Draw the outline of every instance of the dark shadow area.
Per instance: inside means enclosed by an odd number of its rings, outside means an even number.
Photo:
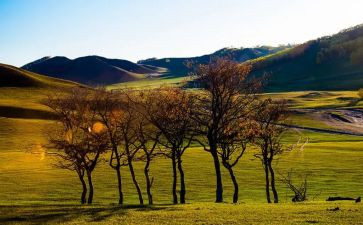
[[[0,224],[13,223],[20,222],[37,224],[48,223],[59,223],[70,222],[78,218],[83,217],[85,218],[85,221],[92,222],[99,222],[103,221],[112,216],[123,215],[127,214],[129,210],[144,211],[164,210],[168,207],[165,205],[149,206],[131,205],[117,206],[119,205],[101,206],[87,206],[65,205],[36,205],[34,206],[0,206]]]
[[[15,118],[34,119],[44,119],[53,120],[57,118],[55,114],[51,112],[41,110],[33,109],[29,109],[16,107],[10,106],[0,106],[0,117]]]

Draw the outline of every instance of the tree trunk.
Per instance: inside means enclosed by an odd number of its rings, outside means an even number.
[[[274,199],[274,203],[278,203],[278,195],[275,185],[275,176],[274,171],[271,164],[273,163],[270,161],[269,160],[268,164],[271,177],[271,188],[273,193]]]
[[[180,176],[180,202],[181,204],[185,204],[185,198],[186,190],[185,183],[184,172],[182,167],[182,163],[181,156],[178,155],[178,168]]]
[[[151,193],[152,183],[149,176],[149,168],[151,159],[149,155],[147,155],[147,159],[144,169],[144,173],[146,180],[146,184],[148,200],[148,204],[151,205],[153,204],[152,191]]]
[[[178,200],[176,188],[177,184],[177,178],[176,163],[176,159],[175,150],[172,150],[172,161],[173,177],[172,194],[173,198],[173,202],[174,204],[178,204]]]
[[[115,169],[117,174],[118,186],[119,199],[118,204],[121,205],[123,204],[123,199],[122,184],[121,173],[120,169],[120,165],[117,165]]]
[[[263,163],[264,163],[265,179],[265,186],[266,194],[267,202],[270,203],[271,203],[270,193],[269,186],[270,181],[269,180],[269,170],[266,160],[267,162],[267,158],[265,161],[265,158]]]
[[[216,176],[216,203],[220,203],[223,202],[223,189],[221,172],[219,159],[217,153],[217,146],[213,144],[209,146],[211,147],[210,148],[211,154],[213,158],[215,170]]]
[[[84,173],[82,174],[79,172],[78,171],[79,178],[81,182],[83,191],[82,190],[81,199],[81,204],[85,204],[86,202],[87,187],[86,183],[84,179]]]
[[[225,168],[229,169],[228,170],[230,174],[232,182],[233,182],[234,187],[233,202],[233,203],[237,203],[238,201],[238,194],[239,190],[237,181],[233,171],[232,167],[229,166]]]
[[[123,204],[123,198],[122,183],[121,170],[120,172],[121,167],[121,164],[119,155],[118,151],[117,146],[116,144],[113,144],[113,152],[114,152],[116,156],[116,160],[117,164],[115,167],[113,167],[116,171],[117,176],[118,186],[119,199],[118,204],[121,205]]]
[[[129,158],[128,160],[128,164],[129,168],[132,178],[134,185],[137,191],[140,205],[141,205],[145,204],[143,203],[143,199],[142,195],[141,190],[137,181],[136,178],[132,162],[132,159]]]
[[[91,171],[87,171],[87,175],[89,187],[89,194],[87,203],[90,204],[92,204],[93,200],[93,189],[94,189],[92,180]]]

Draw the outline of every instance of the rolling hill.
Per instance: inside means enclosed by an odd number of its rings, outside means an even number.
[[[151,74],[155,74],[160,72],[157,68],[145,67],[126,60],[114,59],[109,59],[98,56],[89,56],[77,58],[73,60],[63,57],[58,56],[54,57],[45,57],[25,65],[22,68],[26,70],[45,75],[58,78],[70,80],[86,84],[95,85],[104,85],[132,81],[146,77]]]
[[[0,64],[0,87],[15,87],[22,88],[20,87],[29,88],[43,88],[58,87],[62,87],[83,86],[74,82],[64,80],[41,75],[31,72],[12,66],[4,64]]]
[[[254,59],[271,54],[275,53],[281,50],[288,48],[289,46],[274,47],[262,46],[263,47],[249,48],[224,48],[217,51],[211,54],[201,56],[184,58],[164,58],[160,59],[152,58],[138,61],[138,64],[157,67],[167,68],[172,75],[177,76],[183,76],[187,75],[190,70],[186,65],[186,62],[190,61],[196,64],[205,64],[209,62],[213,57],[227,57],[239,62],[244,62],[248,60]]]
[[[286,50],[250,61],[253,65],[253,70],[252,75],[259,76],[268,73],[268,84],[265,91],[293,91],[316,90],[356,90],[363,87],[363,25],[359,25],[342,31],[336,34],[309,41],[305,43]]]
[[[17,118],[46,119],[50,119],[54,118],[53,112],[50,112],[49,108],[42,104],[42,102],[47,96],[53,94],[56,90],[66,91],[73,87],[84,87],[86,86],[73,82],[64,80],[41,75],[24,70],[10,65],[0,64],[0,117]]]

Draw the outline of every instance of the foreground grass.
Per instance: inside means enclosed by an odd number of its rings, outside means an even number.
[[[52,120],[32,119],[13,119],[0,117],[0,224],[8,223],[65,223],[80,224],[84,223],[127,224],[141,223],[146,224],[312,224],[361,224],[363,212],[362,205],[348,202],[328,203],[323,201],[330,196],[340,196],[357,197],[363,195],[363,183],[361,179],[363,169],[361,160],[363,156],[363,137],[327,134],[294,130],[284,138],[288,144],[294,143],[300,138],[302,144],[309,136],[309,141],[302,150],[300,145],[290,152],[286,152],[275,164],[277,176],[293,169],[296,174],[295,182],[301,182],[299,175],[308,174],[308,197],[310,202],[302,204],[291,204],[291,194],[280,181],[277,185],[282,205],[265,205],[264,188],[264,178],[261,163],[252,156],[256,150],[251,147],[235,169],[240,188],[240,204],[214,204],[215,181],[213,164],[210,155],[195,145],[185,153],[184,161],[187,190],[187,205],[181,206],[168,205],[171,201],[171,163],[168,159],[160,158],[152,162],[151,174],[155,179],[153,190],[156,206],[144,208],[132,206],[138,202],[127,168],[122,168],[124,186],[125,202],[132,205],[122,209],[113,204],[117,202],[116,180],[115,173],[107,164],[106,155],[94,171],[95,205],[83,207],[78,206],[81,187],[75,173],[52,167],[53,159],[46,154],[42,146],[46,143],[46,131],[54,124]],[[288,98],[292,108],[324,108],[361,107],[362,102],[357,102],[356,92],[318,92],[294,92],[290,93],[265,94],[277,98]],[[49,110],[40,103],[45,96],[42,90],[4,88],[0,90],[0,106],[8,106],[46,111]],[[322,122],[314,120],[308,116],[294,115],[292,119],[294,123],[313,127],[330,128]],[[233,188],[227,172],[222,168],[225,202],[231,202]],[[135,163],[137,177],[146,199],[142,161]],[[356,106],[350,106],[352,101]],[[333,210],[338,206],[340,210]]]
[[[84,207],[71,205],[56,205],[34,206],[29,207],[23,206],[16,206],[0,207],[0,224],[10,223],[36,224],[52,224],[56,223],[77,224],[175,224],[277,224],[281,225],[286,224],[363,224],[363,205],[352,203],[336,203],[314,202],[315,203],[287,204],[270,205],[266,204],[242,204],[234,205],[230,204],[198,203],[183,205],[160,205],[149,207],[145,207],[129,206],[121,208],[114,205],[97,205]]]
[[[78,203],[81,188],[75,173],[53,167],[53,159],[45,154],[42,145],[46,143],[46,135],[41,131],[52,126],[52,121],[44,120],[12,119],[0,118],[0,205],[65,204]],[[275,164],[277,175],[286,173],[292,168],[296,174],[296,183],[301,181],[298,175],[310,174],[308,179],[309,185],[308,194],[309,200],[324,200],[330,196],[346,196],[357,197],[363,194],[363,183],[360,178],[363,171],[361,161],[363,154],[363,137],[324,134],[311,132],[304,132],[300,133],[293,131],[284,139],[289,143],[295,143],[301,135],[302,143],[308,135],[310,141],[302,150],[299,145],[291,152],[286,152]],[[187,203],[214,202],[215,183],[214,170],[211,155],[196,146],[185,152],[184,162],[187,190]],[[256,149],[250,148],[235,169],[236,176],[240,185],[240,202],[253,203],[257,202],[264,203],[264,177],[261,162],[252,156]],[[117,202],[117,183],[115,173],[105,161],[101,161],[94,172],[95,198],[95,204],[109,204]],[[151,174],[155,179],[153,189],[155,204],[166,204],[171,203],[171,186],[172,180],[170,159],[159,158],[152,162]],[[127,168],[122,168],[126,204],[137,204],[137,196]],[[222,168],[225,202],[231,202],[233,188],[227,171]],[[279,180],[277,185],[281,202],[291,202],[291,193]],[[135,162],[137,177],[146,198],[143,171],[143,162]]]

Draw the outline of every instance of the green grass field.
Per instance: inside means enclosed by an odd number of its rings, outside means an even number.
[[[258,203],[233,205],[231,204],[197,203],[184,205],[159,205],[151,207],[143,207],[131,206],[122,208],[115,206],[98,205],[82,207],[74,205],[30,206],[24,206],[4,207],[0,208],[0,223],[9,222],[9,223],[46,224],[64,223],[75,224],[166,224],[274,224],[278,225],[291,224],[323,224],[327,225],[334,224],[362,224],[363,216],[363,208],[361,204],[347,203],[336,203],[314,202],[315,203],[270,205]]]
[[[240,205],[229,204],[232,200],[232,185],[227,172],[223,169],[224,196],[226,204],[214,204],[215,182],[211,155],[195,145],[185,153],[184,163],[187,188],[187,206],[171,206],[171,163],[169,159],[159,158],[152,162],[151,173],[155,180],[153,190],[155,206],[150,208],[143,208],[132,206],[138,203],[136,194],[127,168],[122,168],[126,209],[117,207],[116,175],[106,162],[101,161],[94,173],[95,197],[95,206],[78,206],[81,187],[76,174],[52,166],[52,157],[46,155],[42,145],[46,143],[46,134],[43,132],[53,125],[53,120],[14,118],[0,117],[0,223],[11,222],[47,223],[66,222],[77,224],[87,222],[115,224],[122,221],[127,224],[142,223],[189,224],[193,223],[206,224],[309,224],[313,223],[324,224],[358,224],[362,219],[363,208],[361,204],[345,202],[328,203],[324,200],[330,196],[342,196],[357,197],[363,195],[363,184],[361,177],[363,170],[361,159],[363,158],[363,137],[320,133],[308,131],[292,130],[285,140],[287,144],[294,144],[301,136],[301,144],[309,136],[309,143],[300,150],[300,145],[290,152],[286,152],[275,164],[277,174],[285,174],[292,168],[298,176],[309,172],[308,185],[308,202],[303,204],[291,204],[291,194],[282,183],[278,182],[277,186],[282,204],[274,206],[266,205],[264,195],[264,177],[261,162],[253,157],[255,149],[251,147],[235,169],[240,188]],[[265,94],[277,98],[288,98],[292,108],[345,108],[356,96],[356,92],[323,92],[318,95],[314,92],[294,92],[289,93]],[[0,88],[0,105],[48,111],[40,102],[44,97],[44,91],[36,89]],[[302,116],[294,115],[292,119],[295,124],[329,129],[329,126],[306,115]],[[137,177],[146,198],[142,162],[136,162]],[[339,206],[339,211],[329,211]],[[361,106],[359,102],[355,107]]]

